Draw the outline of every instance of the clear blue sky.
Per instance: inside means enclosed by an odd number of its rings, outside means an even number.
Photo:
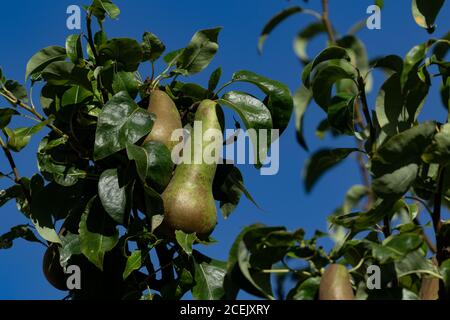
[[[190,80],[206,85],[209,75],[216,67],[221,66],[224,74],[223,80],[229,79],[234,71],[247,69],[284,82],[294,91],[299,86],[301,68],[292,51],[292,39],[298,30],[313,19],[308,16],[299,15],[290,19],[274,32],[269,39],[263,56],[258,56],[256,48],[257,38],[265,22],[276,12],[292,4],[303,5],[303,1],[263,0],[230,0],[224,1],[188,0],[117,0],[122,12],[118,21],[105,24],[110,37],[117,36],[140,39],[143,31],[151,31],[159,36],[170,50],[177,49],[187,43],[194,32],[200,29],[218,26],[224,27],[220,37],[220,51],[210,67],[204,72]],[[305,194],[301,178],[304,163],[309,155],[296,144],[294,125],[292,120],[289,128],[281,138],[280,151],[280,172],[274,176],[262,176],[251,166],[241,166],[247,187],[264,211],[257,210],[246,198],[242,200],[238,208],[228,220],[220,219],[220,223],[213,235],[220,243],[201,250],[215,258],[226,260],[231,243],[242,227],[257,222],[273,225],[285,225],[290,229],[305,228],[310,236],[317,229],[326,230],[326,218],[341,202],[347,189],[351,186],[360,182],[355,160],[351,158],[324,177],[310,195]],[[26,64],[29,58],[40,49],[49,45],[64,45],[65,39],[71,32],[65,28],[67,6],[71,4],[88,4],[88,0],[31,1],[25,0],[18,3],[9,1],[2,4],[0,15],[0,38],[2,42],[0,53],[0,65],[7,77],[23,82]],[[0,299],[61,299],[65,294],[57,291],[47,284],[41,271],[41,263],[44,247],[19,240],[14,243],[13,249],[0,251]],[[409,0],[386,0],[382,16],[382,30],[376,31],[363,30],[359,35],[366,43],[371,57],[394,53],[403,56],[413,46],[428,39],[427,33],[416,25],[412,19]],[[373,0],[331,0],[331,17],[340,32],[345,32],[355,22],[365,17],[367,5],[373,4]],[[318,139],[315,135],[315,126],[325,115],[314,105],[307,114],[305,131],[311,150],[322,147],[354,146],[351,139]],[[16,209],[14,202],[0,208],[0,234],[7,232],[12,226],[28,222]],[[35,152],[39,140],[37,136],[21,155],[16,156],[21,173],[29,176],[36,172]],[[436,94],[438,88],[435,83],[432,95],[427,102],[422,119],[434,118],[445,119],[445,113]],[[450,27],[448,16],[450,5],[448,1],[438,21],[436,36],[442,36]],[[323,46],[324,38],[320,38],[311,45],[311,54]],[[1,171],[8,166],[6,160],[1,156],[0,165]],[[8,187],[8,181],[0,179],[0,189]],[[319,1],[312,0],[310,6],[318,8]],[[373,93],[368,96],[373,107],[375,97]],[[38,102],[39,92],[34,92],[34,99]],[[378,75],[375,93],[380,84]],[[140,70],[145,75],[150,70]],[[6,106],[6,102],[1,101],[0,106]]]

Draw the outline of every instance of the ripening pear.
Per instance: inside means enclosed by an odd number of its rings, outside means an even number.
[[[213,195],[212,187],[217,165],[217,161],[203,161],[203,151],[208,147],[217,142],[207,138],[203,134],[210,129],[214,129],[221,134],[221,128],[216,111],[216,102],[209,100],[204,100],[199,106],[195,114],[195,123],[202,123],[202,134],[200,137],[202,141],[198,141],[197,135],[191,134],[188,138],[182,153],[190,151],[189,161],[185,161],[178,165],[171,181],[162,195],[164,204],[165,214],[162,226],[162,230],[171,234],[176,230],[180,230],[186,233],[197,233],[198,237],[208,236],[214,229],[217,223],[217,215],[215,202]],[[213,151],[215,157],[218,159],[219,155]],[[202,161],[194,161],[200,158]]]
[[[422,280],[420,291],[419,295],[421,300],[437,300],[439,297],[439,280],[438,278],[430,277],[424,277]]]
[[[320,284],[319,293],[319,300],[354,300],[354,294],[350,280],[350,276],[346,267],[342,265],[338,264],[331,264],[326,270],[322,276]]]
[[[152,130],[146,138],[144,142],[153,141],[157,141],[166,145],[170,151],[179,142],[175,141],[171,141],[171,135],[174,130],[183,128],[179,112],[174,102],[164,91],[158,90],[153,90],[150,94],[150,99],[148,108],[148,112],[152,113],[156,115],[156,120],[154,123]]]

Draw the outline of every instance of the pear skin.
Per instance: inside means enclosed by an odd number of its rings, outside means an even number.
[[[203,150],[212,140],[206,141],[202,136],[202,142],[194,141],[194,133],[188,138],[187,147],[191,147],[190,163],[182,163],[178,165],[171,181],[162,195],[164,204],[165,214],[162,227],[163,232],[171,234],[176,230],[180,230],[186,233],[196,233],[200,237],[206,237],[213,231],[217,223],[217,218],[216,205],[213,196],[212,187],[217,165],[217,162],[210,164],[201,161],[201,163],[195,163],[194,158],[196,153],[201,152],[197,146],[201,144]],[[209,100],[205,100],[199,106],[195,115],[195,121],[202,121],[202,133],[209,129],[221,130],[220,124],[216,112],[216,102]],[[220,155],[213,155],[218,158]]]
[[[56,244],[51,244],[47,249],[44,255],[43,260],[43,272],[48,282],[54,287],[59,290],[64,291],[68,290],[66,283],[67,277],[60,263],[60,258],[59,249]]]
[[[350,276],[346,267],[342,265],[338,264],[331,264],[326,270],[322,276],[320,284],[319,293],[319,300],[354,300],[354,293],[351,284],[350,280]]]
[[[439,297],[439,280],[438,278],[430,277],[424,277],[422,280],[421,287],[419,295],[421,300],[437,300]]]
[[[148,108],[148,112],[156,115],[156,120],[153,126],[152,130],[146,138],[144,142],[155,141],[161,142],[169,148],[170,152],[179,141],[171,141],[171,136],[174,130],[183,128],[179,112],[174,102],[164,91],[158,90],[153,90],[150,94],[150,99]]]

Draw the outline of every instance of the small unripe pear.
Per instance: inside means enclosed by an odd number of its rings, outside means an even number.
[[[326,270],[322,276],[320,284],[319,293],[319,300],[354,300],[354,293],[351,285],[350,276],[346,267],[342,265],[338,264],[331,264]]]
[[[217,215],[215,201],[213,197],[212,187],[217,165],[217,163],[207,163],[203,161],[196,163],[194,158],[198,157],[201,150],[198,150],[199,145],[203,148],[211,143],[202,137],[202,141],[199,142],[194,140],[194,134],[190,134],[187,146],[190,139],[191,152],[190,163],[182,163],[178,165],[171,181],[162,195],[164,203],[165,214],[162,227],[162,230],[171,234],[176,230],[181,230],[186,233],[196,233],[200,237],[209,235],[213,230],[217,223]],[[220,124],[217,116],[216,109],[217,104],[213,101],[209,100],[205,100],[199,106],[195,115],[195,121],[200,121],[202,124],[202,129],[203,133],[210,129],[215,129],[221,132]]]
[[[158,90],[153,90],[150,94],[150,99],[148,108],[148,112],[155,114],[156,118],[152,129],[148,136],[146,137],[145,142],[152,141],[158,141],[166,145],[170,151],[174,146],[179,143],[176,141],[171,141],[171,137],[174,130],[183,128],[179,112],[174,102],[164,91]]]

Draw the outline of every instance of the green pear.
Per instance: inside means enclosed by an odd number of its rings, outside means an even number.
[[[169,148],[170,152],[178,142],[176,141],[171,141],[171,136],[174,130],[183,128],[179,112],[174,102],[164,91],[158,90],[153,90],[150,94],[150,99],[148,108],[148,112],[152,113],[156,115],[156,120],[153,126],[152,130],[146,138],[144,142],[155,141],[161,142]]]
[[[326,270],[322,276],[320,284],[319,293],[319,300],[354,300],[354,294],[350,280],[350,276],[346,267],[342,265],[338,264],[331,264]]]
[[[215,201],[213,197],[212,187],[217,165],[217,160],[212,163],[209,161],[194,161],[200,157],[203,160],[203,150],[213,142],[201,134],[201,141],[194,140],[196,136],[194,133],[189,136],[183,150],[183,154],[190,149],[189,161],[185,161],[178,165],[171,181],[162,195],[164,204],[165,214],[162,227],[163,232],[172,234],[176,230],[180,230],[186,233],[196,233],[200,237],[208,236],[214,229],[217,223],[217,215]],[[199,106],[195,115],[195,121],[202,122],[202,133],[204,133],[209,129],[215,129],[221,132],[221,126],[216,111],[217,104],[213,101],[209,100],[204,100]],[[213,156],[218,159],[219,155],[212,151]]]

